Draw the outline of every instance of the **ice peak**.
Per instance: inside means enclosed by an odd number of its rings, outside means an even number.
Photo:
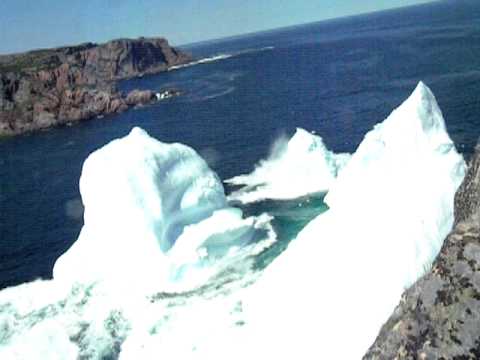
[[[311,136],[311,133],[306,130],[302,128],[297,127],[294,136]]]
[[[438,109],[438,105],[435,96],[427,85],[420,81],[410,96],[407,102],[411,102],[415,104],[419,108],[434,107]]]
[[[420,94],[422,98],[428,96],[434,98],[433,94],[426,84],[422,81],[419,81],[413,93],[418,93]]]
[[[304,151],[308,152],[312,151],[316,149],[320,149],[324,151],[328,151],[325,146],[321,137],[314,135],[307,131],[301,128],[297,128],[295,133],[288,143],[288,148],[291,150],[304,152]]]
[[[411,95],[399,109],[405,111],[405,115],[411,116],[411,118],[420,122],[423,131],[427,133],[433,131],[445,131],[445,125],[442,113],[439,107],[436,99],[430,88],[420,81]]]
[[[375,163],[376,171],[388,177],[392,183],[400,184],[397,179],[403,178],[407,181],[414,182],[413,180],[417,174],[421,173],[421,159],[429,159],[433,161],[438,156],[450,153],[450,161],[455,162],[463,166],[463,159],[456,153],[455,148],[447,133],[443,116],[433,93],[423,82],[419,82],[416,88],[405,102],[392,112],[384,122],[375,126],[365,137],[353,156],[352,160],[344,170],[344,176],[336,181],[325,200],[330,207],[341,199],[346,200],[348,196],[338,196],[339,192],[344,194],[348,192],[357,197],[366,192],[360,189],[374,187],[373,182],[361,179],[377,179],[369,176],[372,164]],[[396,180],[389,175],[398,170],[400,165],[410,169],[404,174],[399,174]],[[354,182],[348,180],[349,176],[358,180]],[[377,184],[380,188],[383,184]],[[387,194],[389,190],[385,190]]]
[[[369,133],[367,137],[374,137],[378,140],[379,144],[396,144],[399,146],[416,148],[425,146],[430,147],[434,144],[442,144],[446,142],[451,142],[448,138],[444,118],[433,93],[423,82],[419,82],[415,89],[408,98],[397,108],[396,108],[384,122],[375,126],[376,131]]]
[[[139,127],[133,127],[129,135],[135,136],[144,135],[149,135],[146,132],[146,131]]]
[[[434,95],[427,85],[421,81],[420,81],[414,90],[408,98],[400,107],[407,106],[413,107],[418,109],[422,109],[428,107],[434,108],[432,107],[438,108],[438,104]]]

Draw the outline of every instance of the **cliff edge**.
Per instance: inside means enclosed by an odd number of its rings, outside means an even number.
[[[155,98],[155,93],[147,91],[129,97],[117,92],[114,81],[168,70],[172,66],[187,63],[192,60],[190,56],[170,46],[167,40],[162,38],[115,39],[104,44],[89,43],[52,49],[37,50],[24,53],[0,56],[0,135],[12,135],[52,126],[90,118],[96,116],[123,111],[130,106],[147,102]]]

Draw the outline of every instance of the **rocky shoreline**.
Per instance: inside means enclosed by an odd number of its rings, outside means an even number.
[[[0,56],[0,135],[15,135],[23,133],[84,120],[103,115],[119,113],[133,106],[146,104],[159,99],[159,95],[149,90],[134,90],[127,94],[123,94],[117,90],[115,83],[119,80],[165,71],[172,67],[191,62],[192,58],[187,54],[170,46],[167,40],[161,38],[116,39],[101,45],[90,43],[74,46],[32,51],[20,54],[4,55]]]

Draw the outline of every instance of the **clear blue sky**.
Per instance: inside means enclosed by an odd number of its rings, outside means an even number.
[[[120,37],[164,36],[176,45],[269,29],[396,7],[428,2],[429,0],[277,0],[92,0],[0,0],[0,53],[8,53],[30,49],[72,44],[88,41],[101,42]]]

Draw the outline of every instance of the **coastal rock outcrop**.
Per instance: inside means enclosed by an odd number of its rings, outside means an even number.
[[[171,67],[191,61],[190,56],[170,46],[164,38],[140,38],[135,40],[129,39],[114,40],[100,45],[91,43],[54,49],[39,50],[18,54],[0,56],[0,135],[11,135],[108,114],[120,112],[131,106],[148,103],[156,98],[152,91],[134,91],[126,95],[120,93],[114,85],[115,81],[167,70]]]
[[[103,78],[112,79],[122,79],[148,73],[154,73],[167,70],[170,67],[188,62],[192,59],[184,53],[170,46],[166,40],[162,38],[140,38],[134,41],[126,39],[113,40],[101,46],[92,47],[85,51],[81,52],[78,58],[84,65],[87,77],[93,76],[94,79],[99,76]]]
[[[469,165],[468,172],[455,197],[455,225],[453,230],[444,242],[441,252],[426,275],[420,279],[403,294],[401,301],[390,318],[382,328],[375,342],[363,359],[480,359],[480,151],[480,145],[477,145],[475,153]]]
[[[156,99],[156,95],[153,91],[147,90],[133,90],[127,95],[126,100],[127,105],[131,105],[146,104]]]

